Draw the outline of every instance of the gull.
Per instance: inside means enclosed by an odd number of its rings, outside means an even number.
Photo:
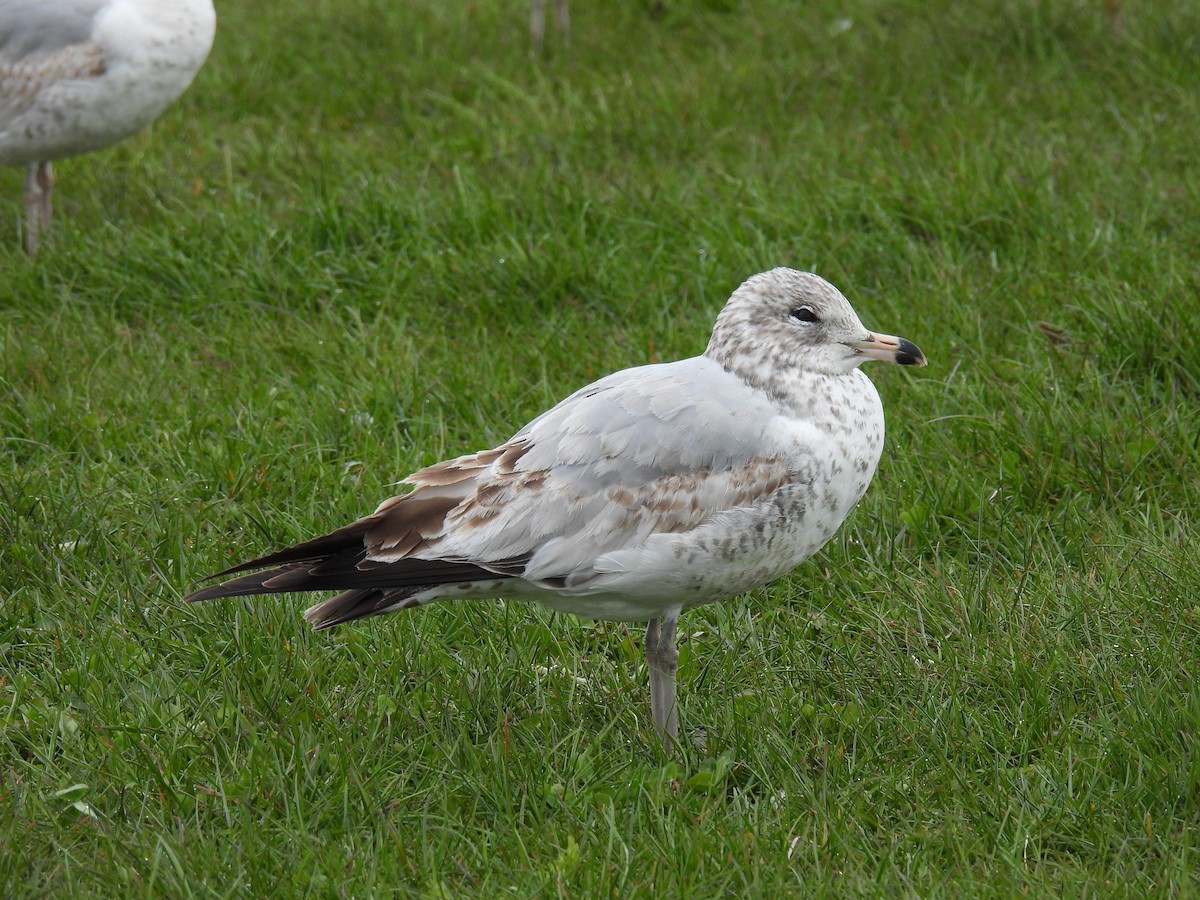
[[[0,5],[0,166],[25,165],[26,252],[35,254],[51,219],[52,161],[95,150],[120,141],[148,125],[184,92],[208,55],[214,37],[215,15],[211,0],[1,0]]]
[[[534,602],[591,619],[648,623],[645,640],[654,728],[666,745],[678,739],[676,628],[683,610],[732,597],[785,575],[824,546],[865,493],[880,458],[885,427],[880,395],[858,365],[873,358],[915,367],[926,364],[922,351],[905,339],[868,331],[841,292],[812,273],[780,267],[749,278],[734,292],[718,316],[704,355],[617,371],[581,389],[540,415],[499,446],[425,467],[403,479],[412,490],[383,501],[372,514],[322,536],[232,567],[212,578],[260,569],[189,594],[186,601],[256,594],[333,590],[342,592],[305,611],[315,629],[437,601],[493,597]]]

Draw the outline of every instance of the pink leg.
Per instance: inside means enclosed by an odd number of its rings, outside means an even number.
[[[531,7],[530,30],[532,42],[535,52],[540,52],[543,46],[544,40],[544,8],[545,0],[532,0]]]
[[[545,0],[531,0],[530,32],[534,50],[540,53],[544,45],[545,22]],[[570,32],[568,0],[554,0],[554,12],[558,33],[565,47],[569,44]]]
[[[645,652],[650,678],[652,714],[655,729],[668,747],[678,739],[679,724],[676,697],[676,674],[679,654],[676,648],[675,634],[680,608],[675,608],[667,612],[663,617],[649,620],[645,642]]]
[[[48,230],[52,211],[51,196],[53,181],[51,162],[33,162],[28,165],[24,188],[24,195],[26,211],[26,250],[30,257],[37,254],[41,241],[42,234]]]
[[[555,5],[556,21],[560,37],[564,46],[568,46],[570,42],[570,30],[569,19],[568,0],[556,0]]]

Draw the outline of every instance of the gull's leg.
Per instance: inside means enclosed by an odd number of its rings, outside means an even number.
[[[655,728],[667,745],[678,739],[678,713],[676,701],[676,675],[678,660],[678,652],[675,642],[676,627],[681,610],[677,607],[667,612],[664,616],[650,620],[647,627],[645,649],[650,678],[652,712]]]
[[[555,7],[556,21],[560,37],[564,46],[568,46],[570,42],[570,26],[569,19],[568,0],[556,0]]]
[[[544,6],[545,0],[532,0],[531,7],[530,30],[532,42],[535,51],[540,52],[542,48],[544,40]]]
[[[49,227],[51,216],[51,190],[54,179],[50,162],[31,162],[28,167],[24,184],[24,196],[26,211],[26,251],[31,256],[36,255],[39,249],[42,233]]]

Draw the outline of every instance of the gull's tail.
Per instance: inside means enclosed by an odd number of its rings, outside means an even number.
[[[414,600],[413,596],[446,583],[461,584],[480,580],[493,581],[507,576],[467,563],[406,557],[389,563],[367,560],[366,536],[379,519],[372,515],[328,534],[234,566],[213,576],[218,577],[255,569],[265,570],[243,575],[193,592],[183,598],[188,602],[247,595],[329,590],[341,590],[338,595],[308,609],[304,616],[318,630],[363,617],[414,606],[432,599]]]

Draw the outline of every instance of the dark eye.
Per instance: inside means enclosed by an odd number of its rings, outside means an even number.
[[[802,306],[791,310],[790,317],[800,322],[810,323],[819,321],[819,318],[815,311],[809,306]]]

